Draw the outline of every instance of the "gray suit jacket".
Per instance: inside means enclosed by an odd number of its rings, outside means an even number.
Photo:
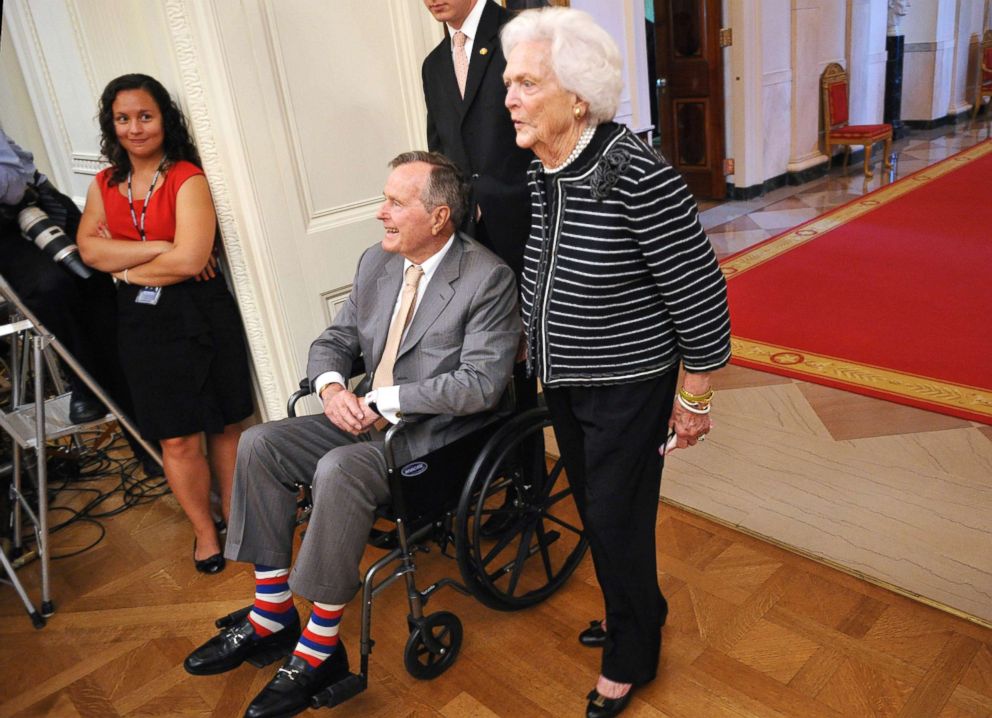
[[[516,287],[512,270],[485,247],[459,233],[430,281],[399,350],[393,373],[398,390],[403,415],[424,414],[435,416],[406,430],[395,448],[397,462],[405,462],[443,446],[490,421],[511,378],[520,332]],[[361,256],[351,293],[332,324],[311,344],[307,373],[311,383],[323,372],[336,371],[348,377],[354,360],[362,354],[370,373],[355,392],[362,396],[372,381],[371,371],[377,367],[384,349],[392,311],[403,280],[403,256],[387,253],[377,243]]]

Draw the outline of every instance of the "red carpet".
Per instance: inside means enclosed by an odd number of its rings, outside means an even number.
[[[729,288],[735,363],[982,422],[992,424],[992,198],[992,141],[987,141],[722,261]]]

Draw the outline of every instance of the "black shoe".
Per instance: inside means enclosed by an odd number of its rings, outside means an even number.
[[[583,646],[595,648],[601,647],[605,644],[606,636],[606,630],[602,625],[602,621],[598,620],[590,621],[589,627],[581,632],[578,637],[579,641]],[[668,610],[668,604],[666,599],[662,598],[661,626],[664,626],[667,620]]]
[[[579,641],[583,646],[595,648],[601,647],[605,644],[606,636],[606,630],[602,625],[600,620],[590,621],[589,627],[579,633]]]
[[[70,403],[69,420],[74,424],[83,424],[95,421],[102,418],[106,415],[107,411],[103,405],[97,398],[87,391],[74,390],[71,394],[70,399]]]
[[[618,715],[626,708],[630,701],[635,687],[631,686],[630,690],[622,697],[614,699],[607,698],[599,694],[595,689],[588,694],[587,699],[589,700],[586,711],[586,718],[611,718]]]
[[[310,707],[313,696],[349,675],[348,659],[343,643],[339,641],[337,648],[330,658],[312,670],[307,662],[295,655],[290,656],[266,687],[258,694],[249,706],[245,714],[245,718],[280,718],[294,716]]]
[[[220,552],[202,560],[195,559],[196,543],[194,539],[193,552],[193,558],[195,567],[198,572],[209,574],[215,574],[223,571],[226,566],[226,560]]]
[[[228,627],[192,652],[184,661],[184,670],[193,675],[212,675],[226,672],[239,666],[246,661],[258,666],[262,666],[280,659],[291,652],[295,647],[301,632],[299,619],[285,628],[271,635],[256,639],[253,628],[247,618],[250,606],[242,618]]]

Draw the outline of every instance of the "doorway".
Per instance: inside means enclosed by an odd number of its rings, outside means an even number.
[[[698,198],[723,199],[727,191],[723,165],[724,153],[724,117],[723,52],[720,44],[721,0],[653,0],[654,17],[653,38],[654,64],[649,69],[657,107],[657,126],[660,152],[683,176],[691,192]]]

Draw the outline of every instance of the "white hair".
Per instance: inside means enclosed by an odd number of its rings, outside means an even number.
[[[549,42],[551,68],[563,90],[574,93],[589,105],[588,122],[593,125],[612,120],[616,113],[623,86],[621,56],[615,41],[589,14],[581,10],[558,7],[548,7],[523,11],[505,25],[500,35],[504,56],[509,56],[516,45],[525,42]]]

